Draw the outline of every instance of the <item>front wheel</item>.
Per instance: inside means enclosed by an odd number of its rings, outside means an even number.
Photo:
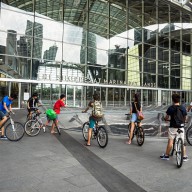
[[[192,127],[188,128],[188,129],[186,133],[186,139],[190,146],[191,144],[192,146]]]
[[[97,141],[99,145],[101,148],[105,148],[107,146],[108,142],[108,134],[105,128],[106,127],[100,126],[98,129],[97,137]]]
[[[137,135],[137,142],[139,146],[142,146],[144,142],[144,132],[142,127],[138,127],[137,133],[136,137]]]
[[[177,166],[179,169],[182,165],[183,161],[183,141],[180,137],[177,141],[176,146],[176,156]]]
[[[23,137],[25,132],[24,129],[23,125],[22,124],[18,122],[14,122],[14,124],[9,123],[6,127],[5,130],[5,134],[7,138],[11,141],[18,141]]]
[[[41,126],[38,121],[32,120],[30,120],[26,122],[24,127],[25,129],[26,134],[29,136],[35,136],[39,134],[40,132]]]
[[[82,130],[83,137],[85,141],[88,141],[88,136],[89,126],[89,122],[85,122],[83,125]]]

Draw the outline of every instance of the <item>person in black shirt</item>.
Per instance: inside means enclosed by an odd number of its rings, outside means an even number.
[[[173,145],[173,141],[175,137],[176,134],[177,136],[177,131],[178,127],[176,126],[175,125],[175,109],[176,111],[178,106],[183,116],[183,124],[182,122],[180,129],[184,132],[180,133],[183,141],[184,143],[184,134],[185,136],[184,124],[186,119],[187,113],[186,108],[179,103],[180,99],[180,95],[178,94],[173,94],[172,97],[173,105],[172,105],[167,109],[166,114],[165,120],[168,121],[166,120],[170,119],[170,125],[168,131],[168,141],[166,150],[165,154],[163,154],[159,157],[163,160],[169,160],[169,154],[171,150]],[[184,145],[184,152],[183,161],[187,161],[188,159],[187,155],[186,154],[186,148]]]
[[[41,105],[40,101],[39,103],[38,94],[37,93],[33,93],[32,97],[28,99],[27,104],[28,113],[31,118],[32,112],[33,111],[36,109],[34,108],[38,108],[36,107]],[[41,112],[39,111],[38,111],[39,113]]]
[[[141,127],[141,122],[142,121],[138,120],[137,115],[137,111],[138,111],[142,112],[142,108],[140,102],[139,103],[139,98],[137,94],[134,94],[134,100],[131,104],[130,110],[131,120],[131,126],[130,135],[128,141],[125,143],[130,144],[131,144],[132,139],[131,139],[133,135],[134,125],[135,127],[135,122],[137,122],[139,127],[140,125]]]

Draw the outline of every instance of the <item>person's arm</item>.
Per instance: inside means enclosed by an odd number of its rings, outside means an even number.
[[[191,102],[187,109],[188,113],[191,109],[192,107],[192,102]]]
[[[133,110],[132,106],[132,102],[131,104],[130,109],[130,115],[132,115],[132,110]]]
[[[164,117],[165,121],[168,121],[170,116],[166,114],[165,119]]]
[[[31,103],[29,101],[31,100],[29,99],[28,98],[27,104],[27,108],[30,109],[29,103]]]
[[[8,114],[9,112],[9,110],[5,102],[3,102],[3,106],[4,108],[7,112]]]
[[[85,113],[89,110],[89,106],[87,106],[87,108],[81,112]]]

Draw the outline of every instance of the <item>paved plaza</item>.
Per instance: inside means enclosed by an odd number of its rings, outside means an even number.
[[[37,137],[29,137],[25,135],[19,142],[4,141],[0,140],[0,192],[82,192],[107,192],[141,191],[156,192],[190,192],[192,188],[191,180],[192,160],[192,146],[187,146],[189,161],[184,163],[181,169],[177,169],[175,157],[173,157],[168,161],[162,161],[159,157],[165,150],[167,139],[159,134],[152,136],[146,136],[145,142],[143,146],[139,147],[135,141],[130,145],[125,144],[127,139],[126,134],[126,126],[128,122],[125,117],[125,110],[109,111],[106,112],[106,120],[109,131],[109,142],[106,148],[102,149],[98,146],[97,141],[93,139],[90,147],[86,147],[82,135],[80,127],[81,123],[88,119],[88,114],[80,114],[81,110],[70,109],[62,112],[60,117],[61,121],[62,132],[61,136],[50,134],[48,127],[45,133],[41,132]],[[16,111],[15,119],[20,122],[24,123],[26,114],[26,110],[22,109]],[[146,118],[151,117],[156,122],[158,112],[153,112],[153,116],[146,113]],[[154,123],[158,130],[160,128]]]

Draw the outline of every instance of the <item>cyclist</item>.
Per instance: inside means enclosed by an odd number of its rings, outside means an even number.
[[[179,128],[184,132],[182,133],[180,133],[183,141],[184,143],[184,134],[185,134],[184,125],[186,119],[187,113],[186,108],[181,105],[180,104],[180,95],[175,93],[172,96],[173,105],[168,108],[166,112],[166,114],[165,121],[169,119],[170,117],[170,126],[168,130],[168,141],[166,150],[165,154],[163,154],[159,157],[164,160],[169,160],[169,155],[173,145],[173,141],[175,137],[176,134],[177,136],[177,129]],[[177,124],[176,119],[175,115],[177,115],[176,112],[178,106],[180,111],[181,111],[182,119],[183,122],[182,123],[179,127],[175,125]],[[184,146],[183,145],[184,149],[183,161],[187,161],[188,159],[187,155],[186,154],[186,147]],[[178,116],[177,118],[179,118]]]
[[[192,112],[192,100],[190,104],[187,108],[187,111],[190,112]]]
[[[141,126],[141,122],[137,117],[137,110],[141,112],[142,112],[142,108],[140,103],[138,94],[134,94],[134,96],[133,100],[134,100],[131,104],[130,110],[131,120],[131,128],[129,138],[127,142],[125,143],[127,144],[131,144],[132,139],[131,139],[133,135],[133,131],[135,126],[135,122],[137,122],[139,127]]]
[[[27,103],[28,115],[30,118],[31,120],[32,112],[33,111],[34,111],[36,107],[41,105],[40,101],[39,103],[38,94],[37,93],[33,93],[32,97],[28,99]],[[41,111],[37,110],[38,113],[41,113],[39,112]]]
[[[17,99],[17,95],[13,93],[12,92],[10,96],[5,96],[1,102],[0,103],[0,128],[7,119],[6,114],[12,111],[12,109],[11,105],[14,99]],[[1,130],[1,135],[0,139],[7,139],[7,138],[4,134],[4,127],[2,127]]]
[[[66,97],[66,95],[65,94],[61,94],[60,97],[60,99],[55,102],[53,109],[57,115],[56,117],[56,121],[54,122],[53,123],[51,129],[51,133],[56,133],[54,130],[55,126],[55,122],[58,127],[58,114],[60,114],[61,107],[66,107],[65,102],[64,104]],[[49,119],[48,120],[49,122]]]
[[[91,145],[90,142],[93,128],[94,128],[96,121],[99,121],[103,118],[101,117],[96,117],[94,114],[95,106],[94,108],[95,102],[100,103],[100,102],[99,101],[99,95],[95,93],[93,96],[93,100],[89,102],[89,103],[86,109],[82,111],[84,113],[88,111],[91,106],[92,110],[92,114],[89,118],[89,125],[88,136],[88,140],[86,144],[86,146],[90,146]],[[98,105],[98,107],[96,107],[101,109],[98,110],[102,111],[101,107],[102,108],[101,104],[100,104],[100,108]],[[102,113],[101,116],[103,115]]]

